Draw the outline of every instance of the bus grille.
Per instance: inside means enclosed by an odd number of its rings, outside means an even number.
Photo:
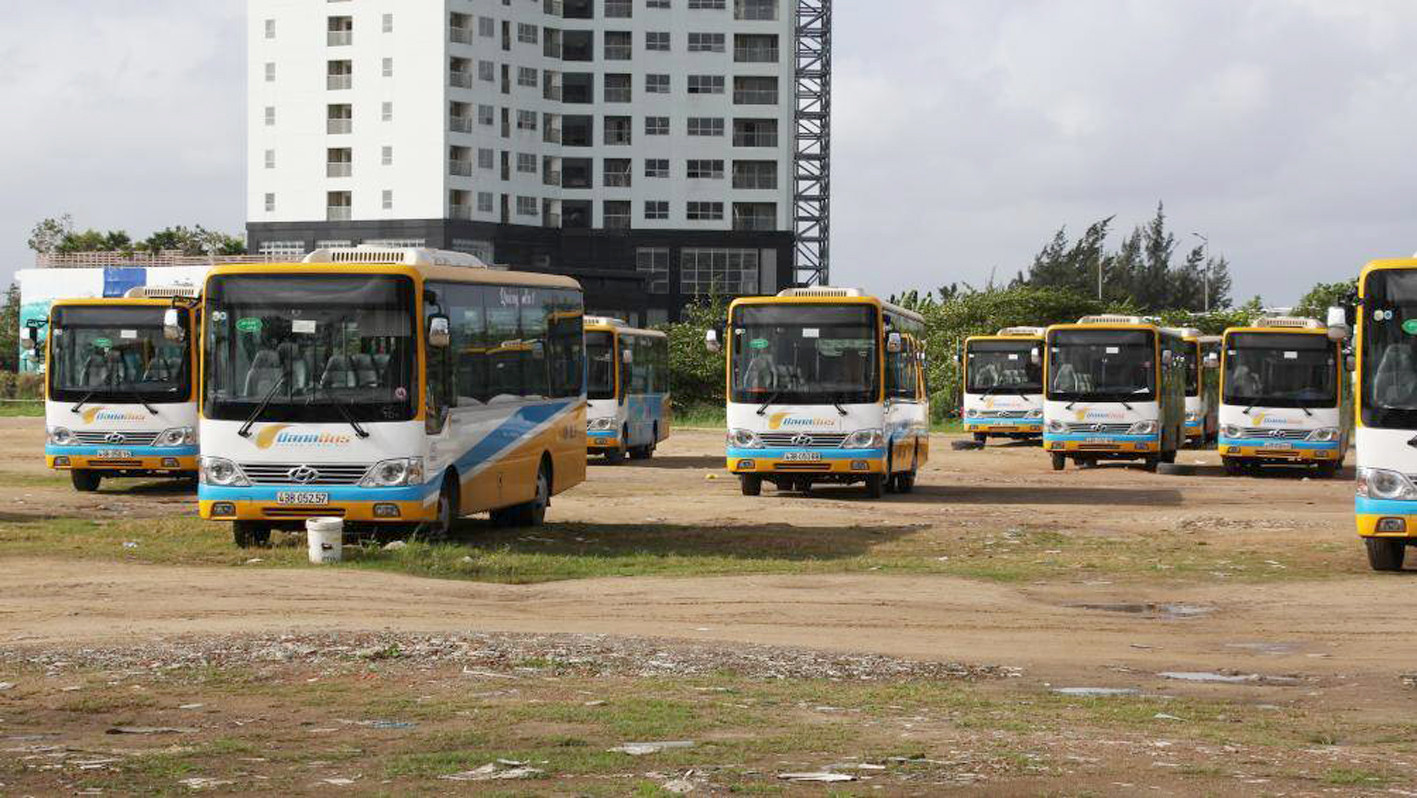
[[[840,448],[846,437],[844,433],[763,433],[759,436],[764,446],[778,448]]]
[[[283,519],[299,519],[319,517],[334,517],[343,518],[347,512],[341,508],[319,507],[262,507],[262,513],[266,518]]]
[[[828,463],[779,462],[775,467],[775,470],[784,471],[819,472],[829,472],[832,466]]]
[[[1240,437],[1245,438],[1267,438],[1283,440],[1305,440],[1313,430],[1293,429],[1283,429],[1256,427],[1242,427]]]
[[[368,464],[307,464],[285,463],[280,464],[262,463],[243,463],[239,466],[254,485],[280,485],[325,486],[354,485],[360,482],[369,469]],[[297,479],[292,475],[302,469],[310,469],[317,473],[313,479]]]
[[[92,467],[117,468],[140,468],[142,464],[141,460],[131,459],[90,459],[87,464]]]
[[[1030,411],[1024,410],[979,410],[973,411],[975,418],[1021,419],[1027,418]]]
[[[84,445],[111,446],[151,446],[160,433],[156,431],[135,432],[131,431],[76,431],[74,435],[77,442]],[[109,440],[109,436],[121,436],[122,440]]]
[[[1066,426],[1069,433],[1121,434],[1126,434],[1130,428],[1132,424],[1126,423],[1103,424],[1083,423],[1071,423]]]

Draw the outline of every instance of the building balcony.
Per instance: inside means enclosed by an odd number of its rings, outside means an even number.
[[[352,88],[352,75],[345,74],[339,75],[327,75],[327,90],[347,90]]]
[[[352,45],[352,31],[348,30],[341,30],[337,31],[327,31],[327,46],[347,46]]]
[[[475,166],[474,162],[469,160],[458,160],[454,159],[449,161],[449,174],[456,176],[470,177],[473,175]]]
[[[472,72],[451,71],[450,74],[450,85],[457,88],[471,89],[474,86],[475,76]]]
[[[778,48],[747,47],[749,48],[734,48],[734,60],[738,63],[778,63],[780,58],[780,52]]]
[[[562,99],[562,87],[558,85],[547,85],[543,87],[543,99],[551,101],[560,102]]]
[[[560,171],[544,171],[542,177],[542,181],[544,185],[557,187],[561,186],[562,177]]]
[[[474,38],[475,34],[473,30],[468,28],[459,28],[455,27],[450,29],[450,41],[457,43],[471,45],[474,43]]]
[[[558,144],[562,143],[562,131],[558,128],[547,127],[543,131],[543,143]]]
[[[342,221],[349,221],[351,218],[351,206],[329,206],[327,209],[327,221],[335,222]]]
[[[562,225],[561,215],[558,213],[545,212],[542,217],[542,226],[548,228],[555,228],[559,229]]]
[[[471,220],[473,217],[473,207],[470,205],[451,205],[449,211],[449,218],[456,220]]]
[[[779,101],[779,93],[774,90],[735,90],[733,94],[733,103],[739,105],[776,105]]]
[[[332,135],[337,134],[348,134],[352,133],[352,119],[327,119],[327,133]]]
[[[352,177],[352,163],[348,162],[331,162],[327,164],[327,177],[334,178]]]
[[[626,61],[632,59],[633,45],[606,45],[604,48],[604,60],[609,61]]]
[[[455,116],[450,118],[450,131],[458,133],[473,133],[475,125],[475,120],[470,117],[459,117]]]
[[[543,57],[553,59],[561,59],[563,54],[563,50],[560,42],[547,40],[543,44]]]
[[[563,5],[563,0],[544,0],[543,5],[544,14],[560,17],[563,15],[564,6]]]

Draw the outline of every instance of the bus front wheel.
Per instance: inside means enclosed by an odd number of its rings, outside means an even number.
[[[1158,471],[1161,460],[1161,455],[1150,455],[1145,458],[1143,464],[1143,469],[1150,473],[1155,473]]]
[[[874,499],[879,499],[883,497],[885,492],[886,476],[882,474],[874,474],[866,477],[866,491],[869,498]]]
[[[445,541],[451,537],[457,519],[460,515],[459,506],[459,481],[455,474],[450,472],[445,478],[439,496],[437,504],[437,517],[428,527],[428,537],[435,541]]]
[[[73,486],[77,491],[84,492],[95,492],[100,486],[102,477],[97,473],[91,470],[81,469],[76,469],[71,471],[71,481]]]
[[[907,494],[912,492],[916,481],[916,471],[902,472],[894,477],[894,492],[902,494]]]
[[[1320,478],[1331,479],[1337,476],[1339,469],[1339,464],[1336,462],[1322,462],[1317,467],[1318,474]]]
[[[987,444],[987,441],[989,437],[987,433],[973,433],[973,440],[977,443],[981,445]]]
[[[741,495],[748,496],[757,496],[761,494],[763,480],[761,476],[753,475],[744,475],[740,476]]]
[[[241,548],[262,547],[269,545],[271,537],[271,527],[258,522],[242,521],[235,521],[232,526],[233,530],[233,537],[235,545]]]
[[[1241,461],[1235,458],[1221,457],[1224,473],[1228,476],[1238,476],[1242,474],[1243,468]]]
[[[1398,571],[1402,569],[1405,556],[1406,541],[1402,539],[1371,538],[1365,539],[1368,558],[1372,570],[1379,571]]]
[[[1052,469],[1055,471],[1061,471],[1065,469],[1066,465],[1066,455],[1059,453],[1051,453],[1051,457]]]

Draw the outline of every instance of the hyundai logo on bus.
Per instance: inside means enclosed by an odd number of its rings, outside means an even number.
[[[800,434],[791,438],[791,442],[794,446],[805,447],[809,447],[813,444],[813,439],[810,435]]]
[[[105,437],[105,441],[110,444],[121,444],[126,442],[126,438],[122,433],[114,432],[109,434]]]
[[[302,484],[310,484],[319,478],[321,472],[308,466],[299,466],[287,472],[288,478],[297,483]]]

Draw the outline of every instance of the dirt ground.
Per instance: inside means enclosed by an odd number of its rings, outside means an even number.
[[[800,537],[843,538],[842,559],[909,542],[910,556],[943,564],[965,542],[982,569],[994,560],[1020,564],[1022,578],[860,571],[580,579],[524,585],[493,584],[344,569],[188,567],[0,554],[0,669],[0,677],[33,689],[0,695],[0,744],[20,712],[40,712],[61,698],[55,660],[79,671],[111,672],[124,651],[159,659],[221,641],[364,635],[445,636],[476,634],[601,636],[622,642],[654,640],[660,649],[805,651],[982,668],[981,694],[1014,706],[1044,700],[1060,688],[1105,688],[1234,708],[1237,718],[1272,707],[1310,736],[1276,746],[1267,757],[1200,735],[1186,765],[1157,764],[1169,739],[1187,736],[1184,718],[1152,730],[1087,718],[1087,740],[1038,739],[1038,729],[1002,729],[1076,767],[1055,766],[1047,778],[1025,768],[1001,770],[986,781],[859,781],[846,789],[933,792],[928,785],[1022,793],[1131,793],[1146,786],[1166,793],[1417,794],[1417,677],[1417,602],[1413,573],[1370,574],[1353,530],[1351,472],[1331,481],[1294,474],[1227,479],[1213,451],[1182,451],[1177,466],[1157,475],[1118,465],[1053,473],[1036,445],[993,444],[983,451],[953,451],[942,435],[914,493],[870,501],[856,488],[822,488],[807,496],[766,490],[750,499],[722,472],[722,433],[680,430],[650,462],[592,468],[589,482],[556,499],[548,518],[610,533],[624,525],[721,530],[725,536],[788,526]],[[42,423],[35,419],[0,419],[0,525],[66,518],[161,518],[192,511],[191,495],[164,484],[80,496],[41,467]],[[1026,565],[1048,561],[1058,540],[1087,546],[1098,565],[1032,579]],[[942,721],[912,738],[933,761],[970,745],[960,727]],[[0,790],[73,787],[21,768],[0,774]],[[1173,565],[1198,550],[1212,556],[1201,569]],[[588,788],[531,781],[520,784],[534,792]],[[625,689],[644,674],[598,673]],[[699,773],[696,789],[712,792],[728,783]],[[1327,763],[1327,778],[1293,765]],[[304,676],[310,665],[296,661],[286,677]],[[69,716],[49,713],[48,729]]]

